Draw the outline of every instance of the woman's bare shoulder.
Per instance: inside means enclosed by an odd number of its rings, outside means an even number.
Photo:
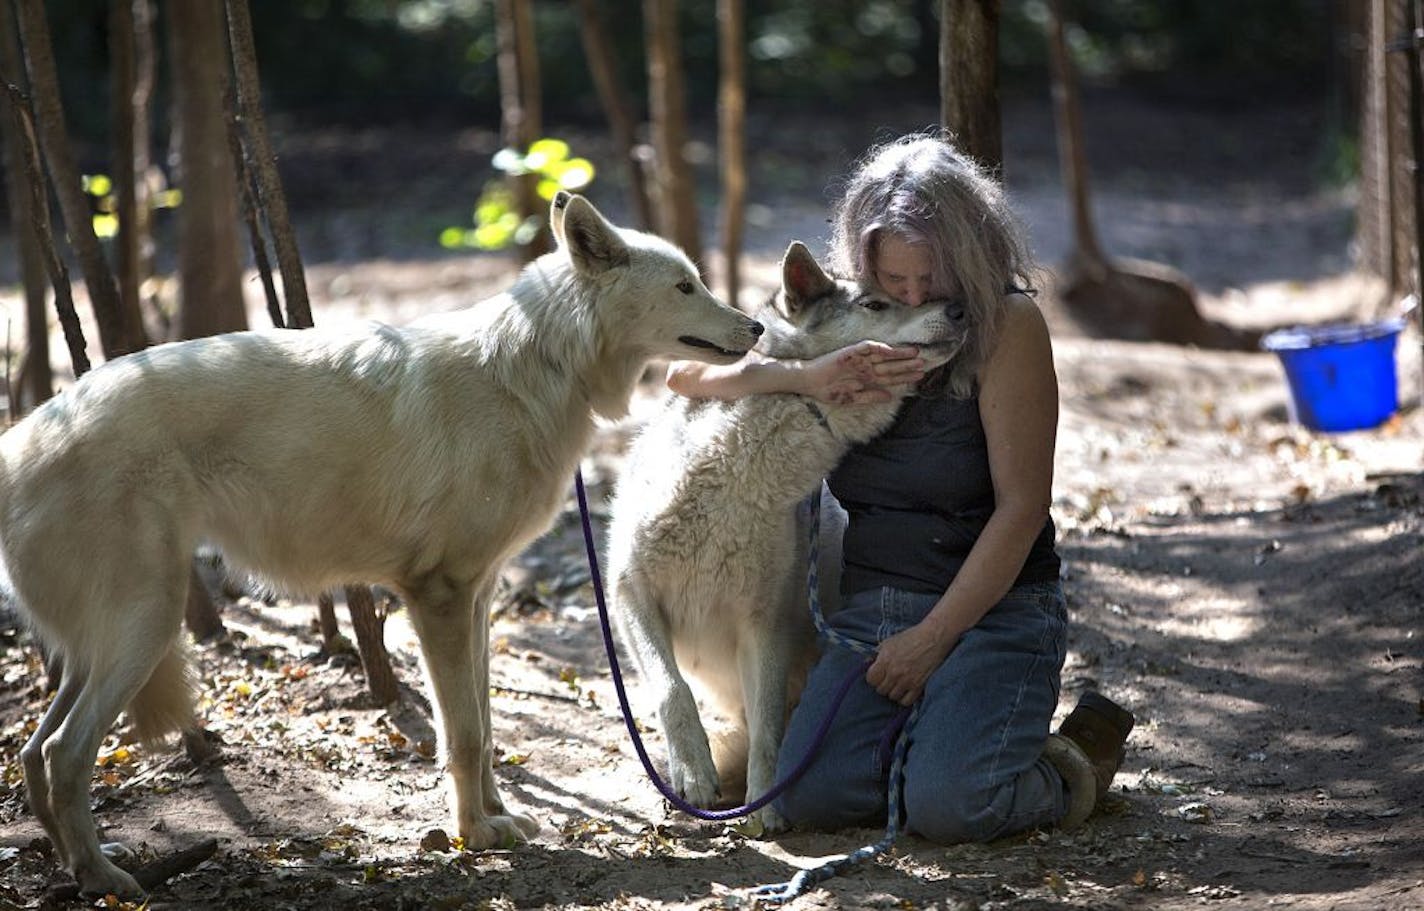
[[[1009,354],[1013,357],[1040,355],[1051,351],[1047,322],[1036,302],[1026,294],[1013,293],[1005,296],[1003,300],[997,341],[994,347],[995,360],[1000,354]]]

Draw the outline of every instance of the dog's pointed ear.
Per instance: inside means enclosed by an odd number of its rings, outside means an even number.
[[[789,246],[782,260],[782,296],[788,315],[793,315],[810,302],[832,291],[835,287],[834,281],[825,273],[807,247],[799,241],[793,241]]]
[[[561,239],[576,270],[588,275],[599,275],[613,268],[627,264],[629,260],[629,249],[617,230],[584,197],[574,194],[561,194],[565,199],[556,194],[551,210],[551,226],[556,224],[555,232]]]
[[[555,194],[551,202],[549,222],[551,232],[559,245],[564,245],[564,217],[569,202],[573,198],[573,194],[560,188]]]

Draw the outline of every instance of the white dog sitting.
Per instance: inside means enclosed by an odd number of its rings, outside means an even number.
[[[708,807],[720,797],[735,797],[744,764],[747,796],[759,797],[772,786],[785,720],[815,653],[806,595],[807,531],[797,526],[797,505],[813,492],[851,445],[876,436],[891,424],[905,389],[890,402],[865,405],[829,405],[791,394],[756,395],[730,402],[673,397],[633,443],[615,493],[608,541],[614,620],[655,701],[668,743],[671,786],[692,804]],[[755,349],[767,357],[810,359],[866,339],[916,347],[929,368],[948,360],[963,343],[966,331],[957,311],[933,305],[914,309],[825,274],[802,244],[792,243],[783,260],[782,287],[756,315],[768,328]],[[737,727],[727,742],[750,753],[715,759],[684,673],[697,679]],[[785,827],[781,816],[770,804],[757,812],[767,832]]]

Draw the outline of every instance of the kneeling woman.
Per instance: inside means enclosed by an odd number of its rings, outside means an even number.
[[[1058,394],[1047,326],[1026,288],[1034,268],[1024,236],[997,183],[965,155],[938,137],[916,134],[873,150],[856,169],[835,215],[832,267],[917,308],[929,301],[957,303],[970,323],[970,339],[960,357],[926,375],[914,350],[866,343],[805,363],[746,360],[726,368],[677,362],[669,371],[668,386],[684,395],[725,398],[769,392],[796,392],[829,401],[871,401],[885,396],[888,385],[919,384],[888,432],[851,452],[827,481],[849,516],[843,547],[842,607],[829,621],[839,633],[876,647],[875,659],[848,695],[807,773],[782,796],[779,807],[793,824],[814,829],[884,824],[893,724],[905,706],[920,704],[904,766],[903,806],[907,830],[941,843],[988,840],[1031,828],[1080,824],[1108,788],[1119,765],[1133,716],[1097,693],[1087,694],[1056,734],[1050,735],[1065,654],[1066,611],[1050,509]],[[799,764],[842,681],[866,660],[851,650],[829,646],[813,672],[788,728],[779,763],[783,775]]]

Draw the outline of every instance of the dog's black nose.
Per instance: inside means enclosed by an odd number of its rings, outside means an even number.
[[[764,326],[758,322],[753,321],[748,329],[754,337],[758,337],[764,333]]]

